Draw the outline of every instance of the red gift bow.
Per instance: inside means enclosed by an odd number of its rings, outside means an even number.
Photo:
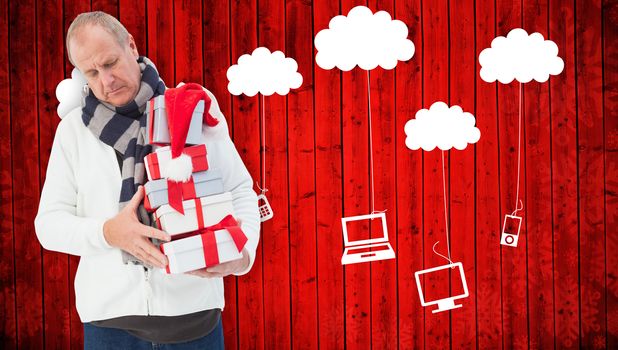
[[[219,264],[219,257],[217,244],[215,235],[215,231],[220,230],[227,230],[232,238],[239,253],[241,252],[248,240],[248,239],[232,215],[228,215],[217,224],[210,226],[199,231],[202,239],[203,250],[206,266],[213,266]]]
[[[207,267],[219,264],[219,257],[217,244],[215,235],[215,231],[220,230],[227,230],[234,242],[238,251],[241,252],[248,240],[248,239],[232,215],[226,215],[219,223],[193,232],[174,237],[174,240],[185,238],[199,234],[202,240],[202,245],[205,262]],[[161,244],[160,247],[161,252],[165,254],[165,244]],[[166,273],[171,274],[170,269],[168,264],[166,267]]]
[[[184,215],[184,209],[182,203],[185,198],[190,199],[195,197],[195,191],[192,177],[186,182],[178,182],[168,179],[167,178],[168,204],[178,212]],[[205,145],[195,145],[197,146],[188,147],[183,150],[183,153],[191,157],[193,171],[196,172],[208,170],[209,167],[206,155],[207,151]],[[158,156],[159,155],[155,152],[148,155],[148,167],[153,180],[161,178]],[[183,191],[189,195],[183,198]]]
[[[179,183],[181,188],[180,190],[182,198],[182,200],[189,199],[194,199],[197,195],[195,189],[195,185],[193,176],[191,176],[187,182]],[[144,199],[144,206],[147,211],[151,212],[157,209],[151,206],[148,195]],[[170,194],[170,189],[172,186],[175,188],[171,191],[178,191],[177,186],[172,185],[171,187],[170,184],[173,181],[167,180],[168,190],[167,189],[168,195],[168,204],[169,202]]]
[[[194,181],[192,175],[187,182],[176,182],[172,180],[167,179],[168,202],[170,206],[180,213],[184,215],[184,208],[182,203],[184,199],[192,199],[196,197],[195,186]]]

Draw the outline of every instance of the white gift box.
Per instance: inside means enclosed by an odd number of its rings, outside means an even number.
[[[144,161],[148,180],[151,181],[160,179],[164,176],[161,173],[169,164],[172,158],[171,150],[170,146],[166,146],[155,149],[155,151],[145,156]],[[191,157],[192,165],[192,172],[194,173],[208,170],[207,150],[205,144],[201,144],[195,146],[187,147],[183,149],[182,153]]]
[[[217,230],[176,240],[171,242],[165,243],[160,246],[161,251],[168,257],[168,264],[165,270],[166,274],[182,273],[216,265],[206,263],[212,260],[213,256],[207,256],[210,254],[218,254],[213,258],[217,259],[219,264],[243,258],[242,257],[242,246],[239,250],[228,230]],[[216,244],[215,253],[204,248],[204,244],[209,241],[204,239],[203,235],[214,235]]]
[[[183,201],[184,216],[167,204],[162,206],[155,211],[155,219],[159,228],[166,232],[171,236],[199,230],[205,227],[215,225],[228,215],[234,215],[234,211],[231,192],[224,192],[222,194]]]
[[[165,105],[165,95],[160,95],[151,99],[146,106],[147,121],[148,143],[162,145],[170,145],[170,140],[167,111]],[[197,104],[193,112],[185,144],[192,145],[196,145],[202,143],[202,128],[204,109],[204,101],[200,100]]]
[[[219,169],[210,169],[210,170],[194,173],[189,181],[182,184],[182,198],[187,200],[197,198],[210,196],[220,194],[224,192],[223,180]],[[165,204],[169,204],[168,183],[166,179],[160,179],[149,181],[144,184],[146,196],[144,202],[145,208],[150,211],[154,210]]]

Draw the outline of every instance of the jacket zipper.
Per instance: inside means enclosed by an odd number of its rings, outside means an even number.
[[[146,267],[144,267],[145,278],[146,286],[146,300],[147,314],[149,317],[150,313],[150,307],[149,303],[150,295],[150,282],[149,284],[150,270]]]

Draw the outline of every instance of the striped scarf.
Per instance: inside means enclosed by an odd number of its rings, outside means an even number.
[[[139,56],[138,61],[141,72],[141,82],[139,90],[134,100],[123,106],[115,107],[105,102],[99,101],[89,89],[83,98],[82,105],[82,118],[84,123],[93,134],[102,142],[112,147],[122,155],[122,183],[119,201],[120,210],[125,207],[136,192],[139,185],[145,184],[146,179],[145,172],[144,157],[152,151],[152,147],[147,142],[145,109],[148,101],[153,97],[164,94],[165,90],[165,84],[160,78],[155,65],[147,57]],[[140,215],[141,222],[150,226],[148,216]]]

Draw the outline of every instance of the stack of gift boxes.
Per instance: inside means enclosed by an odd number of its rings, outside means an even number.
[[[199,269],[242,258],[242,250],[248,239],[236,221],[230,192],[224,192],[222,175],[218,169],[209,169],[206,145],[202,143],[202,124],[205,117],[216,123],[215,119],[209,114],[210,100],[201,87],[196,84],[186,84],[179,88],[166,90],[166,95],[158,96],[149,101],[147,108],[147,124],[148,142],[153,145],[154,151],[145,157],[145,163],[148,181],[144,186],[146,194],[144,201],[144,207],[153,214],[156,226],[171,235],[172,241],[160,244],[160,249],[168,258],[168,265],[165,269],[166,273],[181,273]],[[196,100],[196,94],[202,96]]]

